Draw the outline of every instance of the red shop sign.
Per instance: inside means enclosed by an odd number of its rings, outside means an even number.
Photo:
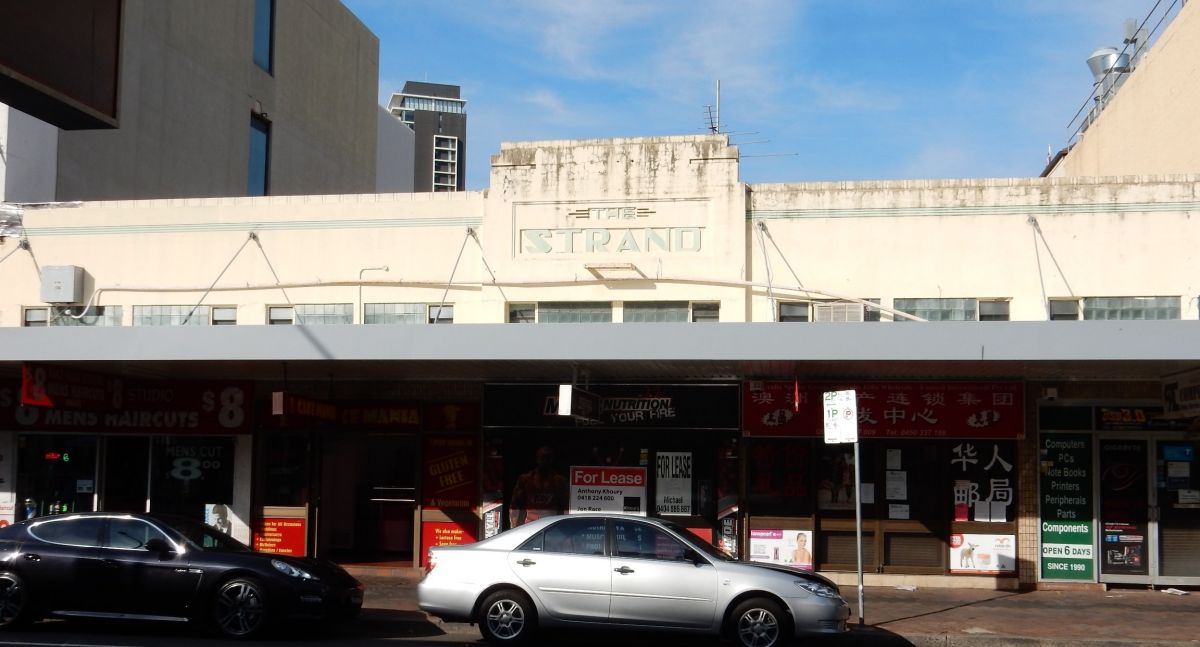
[[[475,529],[455,522],[435,521],[426,521],[421,524],[422,547],[421,560],[420,566],[425,566],[428,549],[436,547],[462,545],[474,543],[477,538]]]
[[[795,404],[796,385],[794,381],[781,382],[746,382],[743,387],[743,431],[746,436],[763,437],[821,437],[823,433],[823,415],[822,394],[827,391],[852,389],[856,391],[860,438],[1023,438],[1025,417],[1024,390],[1022,382],[876,382],[854,383],[800,383],[798,391],[800,400],[798,410]]]
[[[253,547],[256,551],[283,555],[302,556],[306,555],[307,520],[303,517],[264,517],[253,533]]]
[[[423,506],[429,509],[475,509],[478,505],[478,473],[479,465],[477,436],[464,434],[428,434],[423,437],[424,470],[423,495]]]

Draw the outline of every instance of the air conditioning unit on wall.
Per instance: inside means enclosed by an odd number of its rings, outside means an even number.
[[[819,322],[864,322],[864,305],[857,303],[847,302],[814,303],[814,321]]]
[[[43,268],[40,293],[41,301],[48,304],[77,304],[82,302],[83,292],[83,268],[76,266],[48,266]]]

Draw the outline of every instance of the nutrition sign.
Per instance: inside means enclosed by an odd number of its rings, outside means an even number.
[[[1041,575],[1042,579],[1094,581],[1095,576],[1092,473],[1092,438],[1085,434],[1042,434],[1040,446]]]

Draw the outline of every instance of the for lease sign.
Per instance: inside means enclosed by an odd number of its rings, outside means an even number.
[[[642,467],[582,466],[571,466],[569,477],[570,501],[569,512],[614,512],[646,516],[646,497],[647,469]]]

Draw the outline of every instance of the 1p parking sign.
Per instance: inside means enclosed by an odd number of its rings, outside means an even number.
[[[849,443],[858,442],[858,422],[857,417],[856,394],[854,390],[838,391],[824,392],[823,396],[824,408],[824,436],[826,444]]]

